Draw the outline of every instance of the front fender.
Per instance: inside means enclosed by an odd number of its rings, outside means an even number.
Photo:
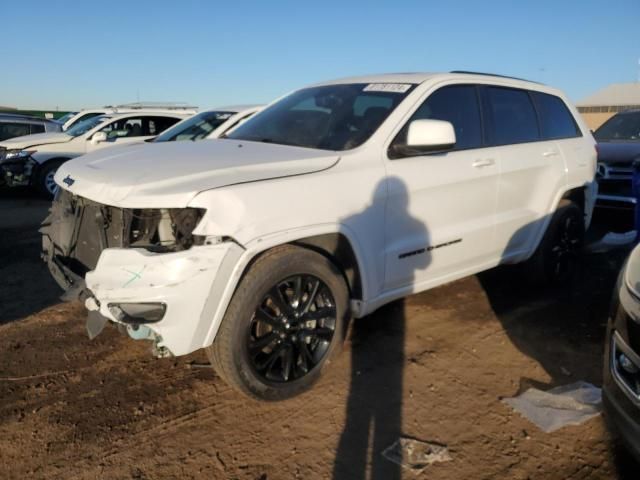
[[[363,298],[367,300],[370,289],[369,271],[366,267],[368,263],[363,257],[363,251],[353,231],[343,224],[320,224],[300,228],[270,233],[255,239],[243,246],[245,250],[236,259],[235,265],[223,265],[213,283],[201,315],[201,324],[207,324],[211,325],[204,339],[204,347],[212,344],[234,293],[244,273],[253,259],[270,249],[280,245],[297,242],[309,237],[328,234],[342,234],[350,243],[360,270]]]

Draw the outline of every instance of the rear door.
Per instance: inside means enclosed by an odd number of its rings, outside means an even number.
[[[491,150],[484,148],[478,88],[474,85],[447,85],[430,94],[396,136],[389,150],[391,155],[394,145],[406,142],[406,131],[411,121],[421,119],[447,120],[453,124],[456,135],[456,144],[453,150],[420,155],[391,158],[386,162],[387,168],[388,197],[385,219],[385,289],[390,290],[413,284],[422,284],[416,288],[426,288],[440,278],[463,271],[470,270],[495,258],[494,223],[499,177],[499,163]]]
[[[542,135],[532,93],[526,90],[499,86],[484,86],[483,91],[483,109],[487,127],[488,140],[499,151],[501,173],[496,218],[496,242],[502,253],[503,260],[516,260],[530,251],[537,242],[552,204],[558,191],[566,182],[565,166],[561,151],[554,140],[545,139]]]
[[[554,141],[563,157],[567,174],[567,183],[572,186],[592,182],[595,174],[597,156],[593,140],[589,141],[585,139],[575,119],[563,99],[554,95],[540,92],[532,92],[532,94],[540,122],[541,135],[545,139]],[[595,199],[587,194],[585,209],[585,214],[591,211],[592,203]]]

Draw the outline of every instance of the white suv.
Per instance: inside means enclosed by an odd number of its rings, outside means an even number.
[[[164,111],[169,110],[177,113],[190,114],[194,114],[198,112],[197,107],[179,103],[143,102],[136,102],[132,103],[124,104],[113,106],[107,106],[100,108],[82,110],[78,112],[68,114],[63,117],[62,126],[64,132],[79,123],[101,115],[111,115],[121,113],[128,113],[153,110],[160,111]]]
[[[563,279],[582,240],[594,203],[595,142],[582,120],[560,91],[539,84],[505,77],[455,72],[443,74],[396,74],[351,78],[319,84],[293,92],[264,109],[222,139],[196,142],[166,142],[91,154],[62,166],[55,177],[62,189],[43,228],[45,255],[52,273],[70,296],[82,296],[89,311],[87,326],[92,337],[109,321],[125,326],[132,338],[152,340],[158,355],[184,355],[204,347],[220,376],[244,393],[259,399],[282,399],[308,388],[341,345],[349,318],[365,316],[387,302],[505,263],[527,262],[532,274],[551,280]]]
[[[137,111],[135,112],[96,116],[78,123],[64,132],[36,134],[13,138],[0,143],[0,173],[8,187],[32,185],[44,195],[53,195],[57,187],[54,181],[54,175],[61,164],[68,160],[93,151],[113,146],[137,142],[154,137],[191,114],[169,111]]]
[[[263,105],[239,105],[218,108],[201,112],[190,117],[178,123],[165,131],[152,141],[156,142],[175,141],[209,139],[218,138],[226,134],[227,132],[236,127],[264,107]]]

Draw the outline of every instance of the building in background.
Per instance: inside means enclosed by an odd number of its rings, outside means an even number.
[[[610,85],[596,92],[577,103],[578,109],[588,125],[592,130],[596,129],[612,116],[618,112],[632,109],[640,109],[640,82],[632,83],[620,83]]]

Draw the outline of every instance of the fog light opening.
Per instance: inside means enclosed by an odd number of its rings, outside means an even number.
[[[640,369],[623,353],[619,353],[617,359],[619,367],[627,373],[633,375],[634,375],[640,372]]]
[[[138,325],[138,324],[155,323],[159,321],[164,317],[166,310],[166,305],[163,303],[112,303],[107,306],[109,310],[119,322]]]

